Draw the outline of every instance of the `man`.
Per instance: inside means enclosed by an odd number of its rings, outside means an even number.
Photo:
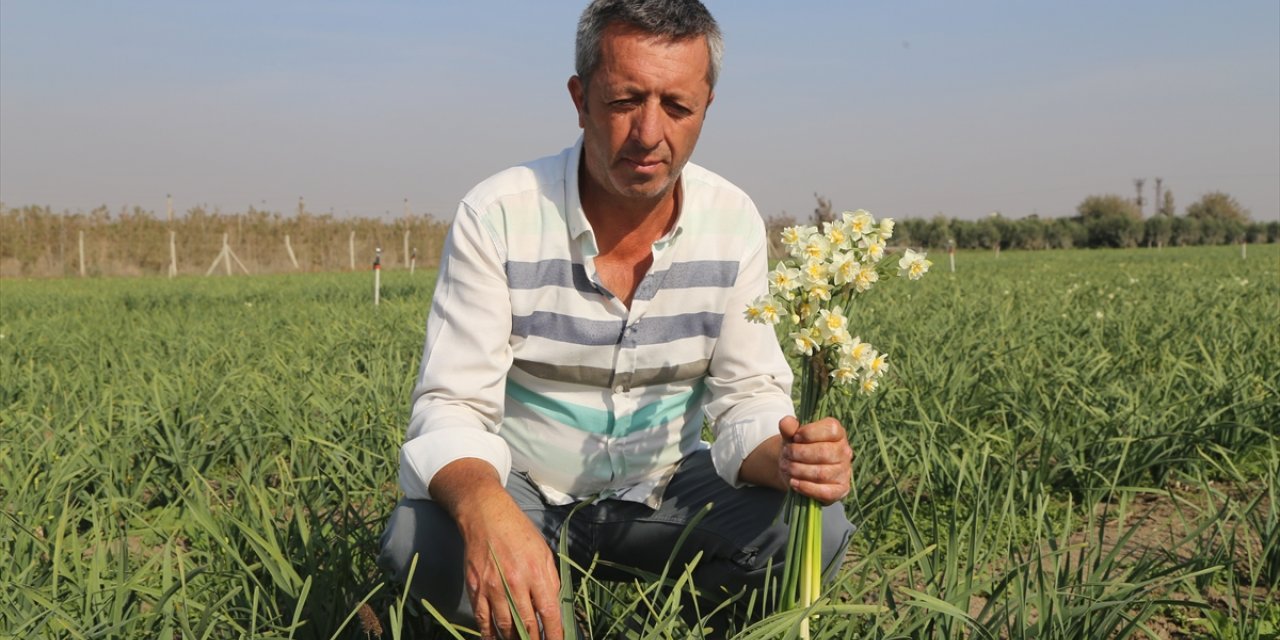
[[[576,74],[567,83],[583,137],[562,153],[498,173],[465,195],[449,235],[428,322],[426,344],[400,464],[401,499],[389,522],[379,562],[397,579],[405,580],[415,553],[419,557],[411,588],[457,621],[475,622],[484,637],[515,637],[506,588],[530,635],[560,638],[557,561],[552,551],[571,509],[588,501],[566,524],[571,556],[585,567],[595,558],[659,573],[691,520],[711,504],[676,555],[675,573],[701,551],[691,577],[712,601],[764,585],[766,572],[780,577],[787,533],[778,516],[788,487],[823,502],[826,567],[837,568],[852,529],[839,502],[849,491],[851,454],[842,425],[830,418],[802,426],[791,415],[791,373],[770,327],[746,322],[742,311],[766,289],[767,245],[760,216],[748,196],[722,178],[689,162],[713,97],[723,43],[716,22],[697,0],[596,0],[582,13],[576,41]],[[705,419],[716,437],[709,447],[700,440]]]

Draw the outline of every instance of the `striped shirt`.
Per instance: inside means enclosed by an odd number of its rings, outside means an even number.
[[[771,327],[744,321],[747,303],[766,291],[767,247],[762,218],[744,192],[717,175],[689,162],[681,173],[681,209],[671,230],[652,244],[653,263],[634,294],[630,309],[603,286],[594,266],[598,243],[579,202],[578,171],[582,140],[561,153],[503,171],[481,183],[463,198],[447,239],[427,325],[426,342],[400,462],[400,483],[408,499],[430,499],[429,485],[436,471],[458,458],[477,458],[490,462],[504,482],[511,469],[526,472],[553,505],[596,495],[657,505],[678,461],[708,444],[701,439],[705,422],[715,436],[709,448],[718,474],[735,487],[743,458],[778,430],[779,419],[793,412],[790,396],[792,374]]]

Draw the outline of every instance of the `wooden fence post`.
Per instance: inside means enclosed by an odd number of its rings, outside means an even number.
[[[168,272],[169,278],[173,278],[177,275],[176,254],[176,232],[170,229],[169,234],[170,263]]]
[[[380,304],[380,286],[381,264],[381,250],[380,247],[376,249],[375,258],[373,263],[374,281],[374,305],[377,306]]]
[[[285,245],[289,259],[290,259],[292,264],[295,269],[299,269],[299,265],[292,247],[291,246],[291,242],[289,234],[285,234]]]

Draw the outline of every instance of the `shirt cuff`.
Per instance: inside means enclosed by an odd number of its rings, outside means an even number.
[[[791,413],[785,412],[763,412],[741,420],[720,430],[711,447],[712,461],[718,475],[735,489],[749,485],[739,479],[741,466],[746,457],[768,438],[779,434],[779,421]]]
[[[501,437],[490,432],[471,428],[456,427],[435,430],[412,439],[402,445],[400,454],[399,483],[408,499],[431,499],[429,488],[432,479],[439,470],[453,461],[464,458],[475,458],[488,462],[497,472],[500,482],[504,487],[511,468],[511,455],[507,444]]]

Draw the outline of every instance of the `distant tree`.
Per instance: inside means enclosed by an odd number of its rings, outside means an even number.
[[[951,229],[950,221],[939,212],[930,220],[928,229],[927,240],[927,246],[935,248],[945,248],[955,239]]]
[[[1242,242],[1247,239],[1248,229],[1248,223],[1235,220],[1228,220],[1223,223],[1225,241],[1233,244]]]
[[[927,245],[929,224],[927,220],[920,218],[907,218],[897,221],[892,242],[898,246],[923,247]]]
[[[1172,219],[1172,227],[1171,244],[1178,246],[1189,246],[1201,243],[1201,224],[1198,219],[1185,216],[1177,216]]]
[[[1049,248],[1068,249],[1079,246],[1085,246],[1087,239],[1087,233],[1081,223],[1077,220],[1066,218],[1059,218],[1054,220],[1046,226],[1046,241]]]
[[[1088,247],[1104,247],[1123,248],[1137,246],[1142,237],[1143,231],[1143,222],[1126,216],[1109,215],[1096,217],[1086,220],[1084,224],[1087,231]]]
[[[1087,197],[1078,205],[1077,210],[1082,220],[1086,222],[1092,219],[1104,217],[1125,217],[1135,220],[1141,220],[1142,216],[1134,202],[1119,195],[1108,194],[1106,195],[1092,195]]]
[[[965,249],[980,248],[984,246],[981,240],[977,224],[972,221],[960,219],[952,219],[949,223],[949,228],[956,247]]]
[[[815,192],[814,195],[817,201],[817,205],[814,210],[814,222],[820,229],[824,222],[830,222],[835,220],[836,213],[830,200],[822,196]]]
[[[1090,195],[1077,208],[1081,220],[1087,231],[1087,244],[1091,247],[1135,247],[1142,238],[1141,214],[1135,202],[1117,195]]]
[[[1162,198],[1163,202],[1158,204],[1158,214],[1168,217],[1173,217],[1176,213],[1173,194],[1170,189],[1164,190]]]
[[[1001,229],[995,218],[999,216],[993,215],[982,218],[975,223],[974,234],[973,240],[977,247],[1000,250],[1002,239]]]
[[[1214,245],[1221,244],[1227,240],[1227,232],[1226,221],[1215,217],[1202,217],[1200,218],[1191,218],[1198,221],[1200,226],[1200,234],[1199,243],[1206,245]]]
[[[1034,250],[1046,248],[1046,241],[1048,224],[1034,214],[1030,216],[1013,222],[1010,226],[1011,230],[1010,247],[1015,248]]]
[[[1164,215],[1156,215],[1144,221],[1144,233],[1145,243],[1149,246],[1162,247],[1169,243],[1172,236],[1173,225],[1173,221],[1171,217]]]
[[[1202,220],[1213,219],[1224,221],[1228,220],[1243,223],[1248,221],[1250,213],[1239,204],[1232,196],[1220,191],[1214,191],[1205,194],[1196,202],[1188,206],[1186,210],[1186,216]]]

